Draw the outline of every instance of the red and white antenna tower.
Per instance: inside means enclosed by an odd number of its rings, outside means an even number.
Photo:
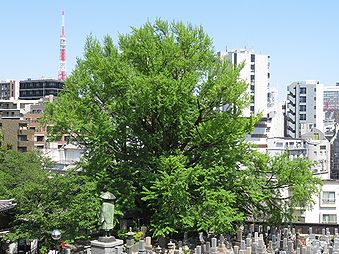
[[[60,59],[58,75],[58,79],[64,81],[66,78],[66,41],[64,23],[64,12],[62,9],[62,28],[60,36]]]

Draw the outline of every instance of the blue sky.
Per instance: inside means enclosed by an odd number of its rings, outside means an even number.
[[[0,1],[1,20],[0,25],[1,36],[0,53],[0,80],[48,77],[57,77],[59,52],[59,36],[61,28],[61,9],[65,11],[66,34],[67,40],[67,70],[69,74],[74,67],[77,56],[81,57],[86,36],[91,33],[101,40],[105,34],[111,35],[116,43],[119,32],[123,34],[131,32],[130,26],[139,27],[148,20],[152,21],[158,17],[171,21],[175,20],[202,26],[213,40],[216,51],[225,49],[244,48],[252,49],[257,53],[262,53],[270,55],[271,73],[271,85],[279,89],[280,98],[285,95],[287,85],[296,80],[315,79],[327,85],[332,85],[339,80],[338,71],[339,49],[339,1],[294,0],[277,1],[269,0],[241,0],[235,1],[210,0],[206,1],[198,0],[170,0],[166,1],[154,0],[98,0],[94,1],[84,0],[33,0],[29,1],[17,0]]]

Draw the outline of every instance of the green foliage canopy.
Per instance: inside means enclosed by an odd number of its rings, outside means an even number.
[[[52,174],[47,171],[51,165],[50,161],[37,153],[30,152],[22,153],[0,147],[0,199],[10,199],[14,198],[17,204],[14,210],[14,221],[12,222],[10,231],[6,238],[11,240],[24,239],[50,239],[50,234],[53,229],[61,229],[63,236],[63,240],[74,240],[81,237],[85,237],[92,232],[97,229],[100,210],[100,200],[98,196],[96,182],[86,176],[82,176],[74,171],[70,171],[66,175]]]
[[[270,219],[278,221],[291,215],[291,205],[298,204],[306,205],[310,203],[306,198],[316,191],[319,181],[308,174],[310,163],[303,161],[290,161],[286,155],[275,159],[255,153],[249,144],[244,141],[246,134],[251,132],[258,118],[241,116],[243,109],[248,106],[247,83],[238,78],[242,66],[233,66],[229,62],[216,57],[211,40],[201,27],[195,27],[178,22],[169,23],[159,19],[153,23],[148,22],[140,28],[133,28],[130,34],[120,35],[118,45],[114,45],[112,38],[107,35],[101,43],[90,35],[87,39],[83,58],[77,60],[77,66],[65,82],[64,91],[55,102],[47,105],[44,122],[53,123],[52,134],[68,133],[87,148],[82,166],[85,173],[98,182],[98,189],[112,191],[117,198],[118,211],[126,216],[132,216],[151,226],[155,235],[163,235],[190,230],[223,232],[232,230],[235,225],[246,219]],[[294,195],[286,201],[280,194],[283,187],[290,187]],[[285,204],[287,209],[280,209],[279,204]],[[302,184],[308,187],[302,189]]]

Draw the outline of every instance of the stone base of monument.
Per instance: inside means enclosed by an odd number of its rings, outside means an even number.
[[[119,249],[122,249],[118,247],[122,247],[124,242],[120,239],[116,239],[113,237],[100,237],[99,240],[95,240],[91,241],[91,254],[117,254],[120,252]]]
[[[116,238],[113,236],[108,236],[110,237],[106,236],[102,236],[98,238],[99,243],[100,242],[104,242],[106,243],[116,241]]]

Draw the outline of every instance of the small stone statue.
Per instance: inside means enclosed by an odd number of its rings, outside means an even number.
[[[114,201],[116,198],[112,193],[108,192],[105,192],[101,194],[100,198],[102,199],[102,203],[100,217],[100,228],[105,231],[105,237],[109,238],[113,238],[111,236],[111,230],[113,229],[114,225]]]

